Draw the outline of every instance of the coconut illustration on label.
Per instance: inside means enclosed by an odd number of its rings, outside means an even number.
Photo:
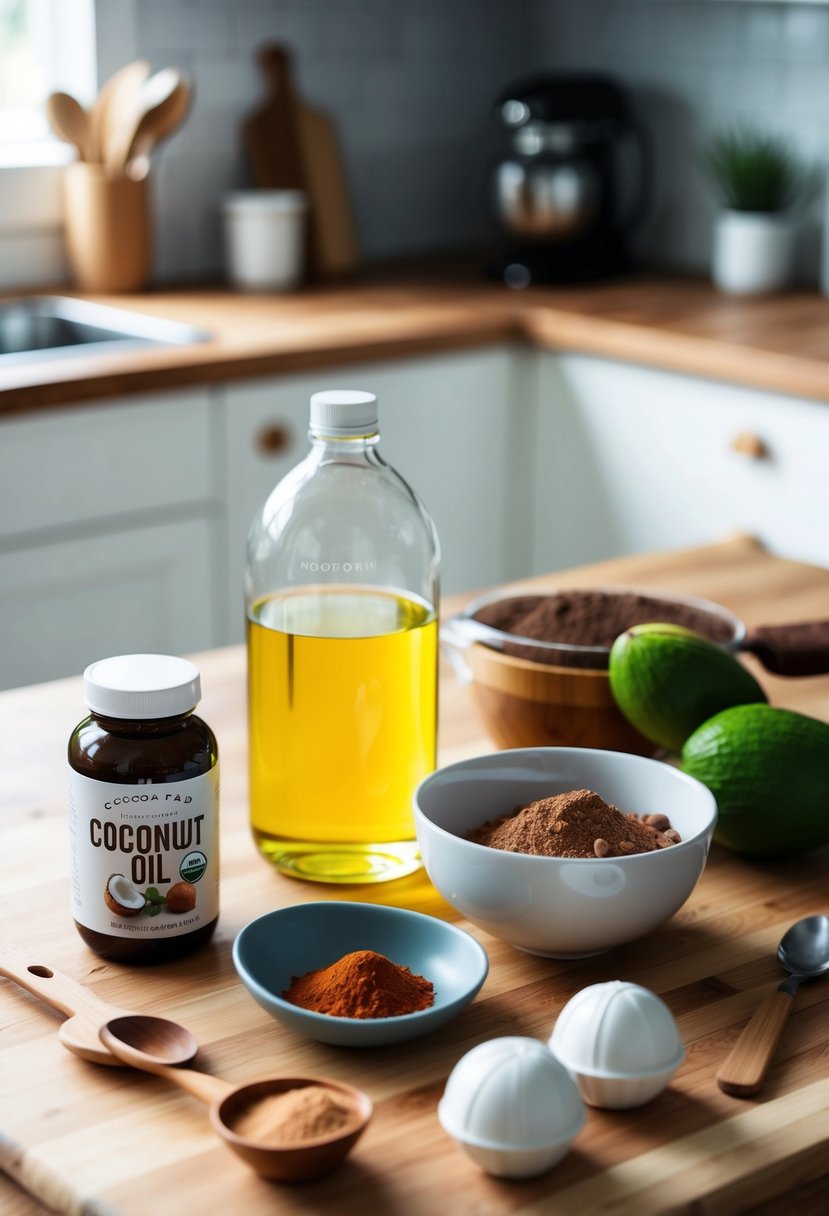
[[[195,909],[197,897],[196,887],[192,883],[182,880],[171,887],[166,896],[166,906],[172,913],[184,913]]]
[[[111,912],[122,917],[133,917],[139,915],[144,909],[146,905],[146,898],[122,873],[114,873],[108,878],[104,891],[104,902]]]

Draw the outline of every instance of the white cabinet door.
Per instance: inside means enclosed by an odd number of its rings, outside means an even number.
[[[209,458],[208,395],[205,390],[151,395],[0,419],[0,539],[91,522],[97,525],[143,512],[208,500],[211,495]]]
[[[829,566],[829,409],[827,405],[586,356],[540,355],[539,436],[537,455],[535,569],[563,568],[626,553],[704,543],[738,530],[753,534],[781,555]]]
[[[121,651],[189,651],[223,642],[224,551],[223,506],[214,476],[215,446],[211,441],[209,393],[204,389],[103,402],[0,420],[0,688],[77,673],[90,660]]]
[[[530,521],[533,474],[534,399],[527,386],[527,351],[508,348],[491,348],[391,363],[364,365],[230,385],[214,390],[222,407],[228,503],[228,608],[232,639],[241,638],[244,620],[242,582],[246,537],[252,519],[277,481],[306,454],[310,394],[326,388],[360,388],[379,395],[381,452],[418,493],[435,520],[442,547],[442,587],[445,594],[488,585],[528,574],[531,550]]]
[[[148,652],[185,653],[216,645],[215,615],[210,593],[211,533],[207,520],[188,520],[109,534],[92,535],[5,552],[0,559],[0,687],[10,687],[79,673],[88,663],[111,654]]]

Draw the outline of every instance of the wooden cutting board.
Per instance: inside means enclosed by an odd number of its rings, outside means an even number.
[[[287,190],[305,190],[305,174],[299,137],[297,112],[298,102],[294,91],[291,60],[287,52],[278,46],[266,46],[259,53],[259,63],[265,78],[266,96],[261,105],[244,118],[242,126],[244,143],[252,168],[255,184],[260,188]]]
[[[786,926],[804,915],[828,911],[827,849],[784,864],[752,862],[715,847],[694,895],[674,919],[647,938],[594,959],[568,962],[531,958],[472,928],[490,955],[491,973],[473,1005],[440,1032],[400,1047],[356,1051],[314,1044],[282,1028],[252,1001],[236,978],[231,959],[232,939],[247,920],[279,905],[323,898],[369,898],[455,919],[423,875],[371,891],[323,888],[282,878],[257,856],[247,825],[244,653],[236,647],[200,656],[204,715],[218,734],[222,767],[222,914],[215,944],[194,957],[163,967],[130,970],[100,961],[84,947],[69,920],[64,761],[66,737],[82,711],[82,681],[75,679],[0,694],[0,733],[5,745],[0,800],[0,905],[3,934],[117,1005],[174,1016],[189,1026],[202,1044],[202,1065],[235,1083],[283,1072],[326,1074],[366,1089],[376,1105],[374,1120],[344,1167],[325,1181],[294,1188],[265,1183],[248,1171],[213,1135],[203,1106],[154,1077],[92,1065],[67,1053],[54,1033],[61,1018],[7,980],[0,980],[0,1128],[27,1150],[27,1165],[59,1174],[73,1199],[95,1197],[121,1216],[179,1216],[183,1210],[267,1216],[363,1216],[367,1210],[411,1216],[502,1216],[506,1213],[636,1216],[669,1212],[733,1216],[759,1203],[771,1215],[825,1211],[829,1165],[829,981],[804,984],[764,1090],[751,1102],[728,1097],[715,1086],[715,1071],[751,1012],[782,978],[773,951]],[[473,1045],[497,1035],[523,1034],[546,1039],[562,1005],[586,984],[615,978],[639,982],[660,994],[677,1017],[688,1053],[670,1088],[648,1106],[620,1113],[590,1110],[586,1127],[561,1165],[536,1180],[516,1184],[481,1174],[439,1127],[435,1108],[452,1065]],[[767,556],[752,543],[739,541],[702,550],[632,558],[554,577],[557,585],[635,584],[713,596],[750,623],[819,616],[829,598],[829,572]],[[444,763],[492,749],[474,717],[468,693],[445,672],[441,689],[441,758]],[[829,677],[801,681],[768,681],[775,701],[829,718]],[[0,1177],[0,1208],[5,1216],[33,1216],[41,1210]]]
[[[266,99],[260,107],[245,119],[243,126],[244,139],[257,187],[269,189],[299,189],[305,191],[309,199],[308,258],[311,277],[327,280],[347,277],[358,268],[360,260],[359,242],[343,157],[333,121],[324,111],[306,104],[295,92],[290,54],[285,47],[274,44],[262,47],[258,54],[266,85]]]
[[[360,252],[357,231],[340,143],[332,119],[324,111],[299,102],[299,132],[312,220],[312,238],[315,264],[318,275],[324,279],[339,279],[352,275],[360,265]]]

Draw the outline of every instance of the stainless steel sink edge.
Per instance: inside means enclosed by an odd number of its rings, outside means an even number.
[[[44,295],[17,297],[0,302],[0,368],[59,358],[116,353],[147,347],[177,347],[209,341],[212,335],[196,326],[71,297]]]

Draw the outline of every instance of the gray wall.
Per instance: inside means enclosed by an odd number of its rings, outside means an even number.
[[[490,103],[508,80],[525,72],[561,68],[610,71],[628,85],[637,111],[654,136],[657,169],[655,203],[639,243],[646,259],[667,266],[706,270],[715,200],[699,166],[699,150],[711,131],[745,117],[790,137],[809,162],[821,166],[829,159],[829,6],[752,0],[133,0],[133,31],[127,44],[103,46],[102,65],[108,71],[131,52],[148,57],[155,68],[176,64],[194,74],[198,94],[186,127],[163,149],[153,170],[157,220],[156,277],[170,279],[215,273],[223,264],[219,208],[223,192],[249,183],[239,130],[240,118],[263,96],[254,49],[266,40],[281,40],[293,47],[299,88],[307,99],[327,108],[338,120],[364,249],[372,258],[456,248],[480,242],[488,227],[483,173],[495,139]],[[819,202],[804,219],[800,253],[801,278],[817,279]],[[110,43],[118,43],[118,22],[113,19]]]
[[[712,132],[737,120],[750,120],[788,138],[812,167],[821,171],[829,159],[829,8],[820,4],[743,2],[736,0],[533,0],[531,15],[537,63],[546,66],[568,66],[612,72],[631,88],[637,112],[653,135],[657,166],[655,205],[639,245],[652,261],[694,269],[707,268],[715,198],[699,166],[699,151]],[[818,280],[820,198],[816,197],[803,216],[799,254],[800,277],[811,284]]]
[[[173,64],[191,72],[196,82],[196,103],[187,124],[161,153],[154,168],[157,227],[156,276],[165,279],[208,273],[221,267],[222,253],[219,207],[223,192],[249,183],[239,130],[240,118],[264,96],[254,49],[264,41],[284,41],[295,53],[295,74],[303,97],[329,110],[338,119],[364,252],[374,257],[472,245],[481,238],[487,220],[481,174],[492,132],[490,113],[494,94],[522,67],[529,0],[139,0],[135,7],[135,53],[148,58],[155,69]]]

